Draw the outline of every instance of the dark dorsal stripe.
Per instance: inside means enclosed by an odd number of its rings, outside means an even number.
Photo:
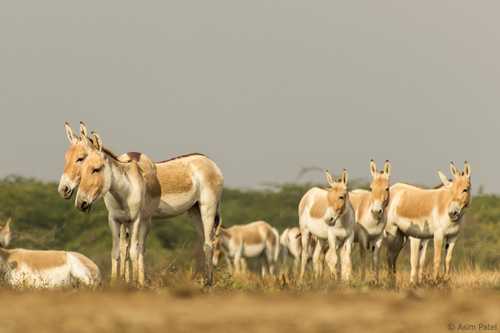
[[[199,153],[189,153],[191,154],[187,154],[178,156],[165,160],[157,162],[156,162],[157,164],[164,163],[180,159],[193,156],[201,156],[206,157],[206,155]]]

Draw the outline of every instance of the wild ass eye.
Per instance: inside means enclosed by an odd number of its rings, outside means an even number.
[[[340,196],[339,198],[340,200],[344,200],[345,198],[345,196]]]
[[[387,186],[386,191],[389,192],[389,187],[388,188]]]
[[[77,158],[76,162],[81,162],[86,158],[84,157],[81,157]]]
[[[464,189],[463,192],[466,193],[470,190],[467,189]]]
[[[98,167],[100,168],[95,168],[92,170],[92,174],[94,174],[100,172],[102,169],[102,167]]]

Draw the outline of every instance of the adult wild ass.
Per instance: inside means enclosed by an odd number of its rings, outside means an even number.
[[[280,237],[281,253],[282,253],[283,263],[286,264],[289,256],[293,257],[293,269],[295,273],[299,272],[302,250],[301,235],[299,227],[292,227],[290,228],[286,228],[282,233]],[[311,237],[309,244],[309,249],[307,253],[308,257],[308,260],[313,258],[315,251],[320,251],[322,250],[321,246],[315,237]],[[316,253],[316,257],[320,256]]]
[[[116,280],[120,258],[122,259],[122,269],[128,251],[132,262],[132,278],[140,285],[144,285],[144,260],[145,242],[152,217],[173,217],[188,212],[193,218],[202,239],[205,257],[205,284],[212,285],[212,244],[215,233],[215,228],[220,221],[220,202],[223,184],[223,176],[216,164],[204,155],[198,154],[186,155],[155,163],[145,155],[140,153],[129,153],[117,156],[103,146],[101,139],[95,132],[90,140],[85,125],[81,123],[81,137],[76,136],[68,125],[65,126],[70,146],[66,153],[64,173],[61,178],[60,193],[66,198],[70,197],[76,186],[80,187],[74,204],[83,211],[89,211],[94,202],[103,196],[108,213],[108,221],[113,234],[112,263],[112,281]],[[120,242],[120,229],[128,229],[130,233],[130,247],[127,252],[127,242]]]
[[[389,161],[385,162],[383,170],[378,173],[376,163],[371,159],[370,166],[370,170],[372,178],[369,191],[360,189],[349,192],[349,198],[354,210],[356,223],[355,228],[355,242],[358,242],[360,246],[361,268],[362,279],[364,279],[366,274],[366,252],[372,251],[372,266],[375,273],[375,280],[379,281],[379,254],[383,239],[383,231],[385,227],[385,223],[384,212],[389,202],[390,194],[390,180],[391,166]]]
[[[337,266],[338,258],[337,250],[341,249],[340,253],[341,259],[341,274],[343,280],[349,280],[352,268],[351,259],[351,251],[354,238],[354,229],[355,221],[353,208],[349,200],[349,195],[347,187],[348,181],[348,174],[345,169],[338,181],[326,170],[326,178],[330,188],[326,189],[322,189],[315,187],[309,190],[301,199],[298,209],[302,248],[300,279],[302,280],[304,276],[307,261],[309,244],[311,234],[317,237],[320,244],[322,240],[327,239],[329,248],[325,258],[331,273],[339,279],[340,271]],[[313,257],[313,262],[316,271],[315,276],[320,274],[317,263],[319,259],[318,257]]]
[[[9,286],[17,288],[55,288],[81,286],[92,287],[98,286],[101,282],[101,277],[99,269],[95,263],[85,256],[79,253],[63,251],[43,251],[20,249],[5,249],[9,246],[11,238],[10,218],[4,227],[0,227],[0,273]]]
[[[443,244],[445,248],[445,276],[449,275],[452,256],[456,241],[463,224],[463,215],[471,200],[470,190],[471,186],[471,169],[469,163],[465,162],[463,172],[459,171],[451,161],[450,170],[454,180],[450,181],[442,172],[437,172],[444,186],[433,189],[424,189],[409,185],[399,183],[392,186],[390,191],[391,199],[387,211],[386,239],[388,246],[388,262],[390,273],[394,274],[396,270],[396,263],[397,257],[404,243],[404,236],[410,237],[411,247],[411,283],[416,283],[421,279],[423,264],[425,257],[426,242],[432,238],[434,243],[434,278],[438,279],[441,266],[441,255]]]
[[[221,224],[218,226],[214,242],[213,264],[218,266],[221,254],[224,254],[230,271],[240,275],[245,258],[265,258],[261,266],[262,275],[265,275],[267,267],[271,275],[275,275],[275,266],[278,260],[280,248],[279,235],[278,231],[265,221],[257,221],[243,225],[237,225],[227,228],[223,228]]]

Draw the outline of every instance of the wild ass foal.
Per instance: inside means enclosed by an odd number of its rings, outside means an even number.
[[[370,168],[372,179],[370,186],[370,191],[364,190],[354,190],[349,193],[349,198],[354,210],[356,222],[355,229],[355,242],[358,242],[360,246],[361,264],[361,271],[362,279],[364,279],[366,274],[366,252],[372,251],[372,266],[375,273],[375,280],[379,281],[379,254],[383,239],[383,231],[385,227],[385,223],[384,212],[389,202],[390,192],[390,180],[391,166],[388,160],[385,162],[383,170],[378,173],[376,164],[372,159],[370,163]]]
[[[336,181],[326,170],[326,177],[330,188],[326,189],[322,189],[315,187],[309,190],[302,198],[299,204],[299,221],[301,232],[301,237],[302,249],[300,278],[302,281],[305,271],[308,254],[308,248],[311,234],[317,237],[321,244],[323,239],[327,239],[329,248],[325,258],[332,275],[336,274],[336,279],[340,278],[339,270],[337,266],[338,259],[337,250],[341,248],[341,271],[343,280],[349,280],[351,273],[351,250],[354,237],[354,212],[351,204],[349,200],[349,194],[347,189],[348,177],[348,172],[344,170],[341,177]],[[313,261],[316,276],[320,275],[319,266],[319,257],[314,256]],[[318,256],[321,251],[315,252]]]
[[[391,274],[395,273],[397,257],[404,243],[403,237],[410,237],[411,247],[411,282],[416,283],[421,279],[423,262],[425,254],[426,244],[429,239],[433,239],[434,245],[434,278],[438,279],[441,266],[441,255],[443,243],[445,247],[445,276],[449,274],[453,250],[463,222],[462,218],[470,202],[471,196],[470,192],[471,184],[470,178],[471,172],[469,164],[465,161],[464,172],[459,171],[454,164],[450,162],[450,170],[454,178],[450,182],[443,173],[439,172],[439,176],[444,186],[434,189],[424,189],[409,185],[399,183],[392,186],[390,191],[391,199],[387,211],[386,239],[388,247],[388,260],[389,270]]]
[[[302,250],[301,235],[299,227],[292,227],[290,228],[286,228],[282,233],[280,237],[281,253],[282,253],[283,263],[286,264],[289,256],[293,257],[293,268],[295,275],[299,272]],[[321,251],[322,249],[316,238],[317,237],[311,237],[309,243],[309,249],[307,252],[308,260],[313,258],[314,254],[314,251]],[[319,256],[318,254],[315,256]]]
[[[80,185],[75,203],[78,209],[89,211],[93,203],[103,196],[108,212],[108,221],[113,234],[112,265],[112,281],[116,280],[120,258],[124,262],[127,251],[125,242],[120,246],[120,231],[122,224],[131,231],[130,252],[133,280],[144,285],[144,261],[145,241],[152,217],[172,217],[187,212],[193,217],[204,244],[205,264],[205,284],[212,285],[212,243],[215,232],[215,228],[220,221],[220,201],[223,184],[222,173],[215,163],[202,154],[191,154],[156,163],[152,162],[146,155],[138,153],[128,153],[118,157],[104,147],[99,136],[95,134],[89,139],[85,126],[82,125],[82,135],[77,140],[72,131],[67,135],[71,145],[66,155],[65,172],[61,178],[60,191],[64,197],[70,197],[75,187]],[[67,134],[71,129],[66,125]]]
[[[99,285],[101,281],[101,277],[99,269],[90,259],[80,253],[63,251],[43,251],[20,249],[6,249],[9,245],[11,239],[10,218],[4,227],[0,227],[0,273],[7,284],[12,287],[21,288],[25,287],[30,288],[52,288],[82,286],[95,287]]]
[[[264,257],[266,265],[262,263],[261,270],[264,277],[267,267],[271,275],[275,275],[275,266],[278,260],[280,247],[279,234],[276,229],[264,221],[258,221],[243,225],[237,225],[227,228],[223,228],[221,224],[218,226],[214,243],[213,265],[217,265],[222,252],[227,260],[229,270],[233,273],[233,265],[235,274],[241,273],[245,258],[253,258]]]

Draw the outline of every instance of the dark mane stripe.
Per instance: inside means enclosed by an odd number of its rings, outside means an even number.
[[[158,164],[165,163],[184,158],[194,156],[202,156],[206,157],[206,155],[199,153],[189,153],[191,154],[187,154],[181,155],[168,159],[157,162],[154,163]],[[112,151],[107,148],[104,147],[102,148],[103,152],[116,161],[123,163],[123,161],[119,160],[118,156],[112,152]],[[128,152],[127,155],[129,157],[130,161],[139,161],[142,154],[143,153],[135,152]]]
[[[168,162],[184,158],[194,156],[201,156],[206,157],[206,155],[199,153],[189,153],[191,154],[186,154],[178,156],[165,160],[156,162],[156,164],[159,164]]]

